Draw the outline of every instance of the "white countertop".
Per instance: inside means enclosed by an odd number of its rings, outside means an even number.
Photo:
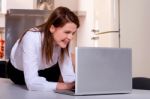
[[[150,90],[133,90],[131,94],[121,94],[105,95],[99,95],[83,96],[72,96],[60,94],[52,92],[46,92],[32,91],[28,91],[25,86],[21,86],[13,84],[9,79],[1,78],[0,79],[0,99],[150,99]]]

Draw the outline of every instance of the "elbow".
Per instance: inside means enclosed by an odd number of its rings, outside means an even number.
[[[35,89],[33,85],[35,84],[27,83],[26,85],[28,90],[31,91],[35,91]]]

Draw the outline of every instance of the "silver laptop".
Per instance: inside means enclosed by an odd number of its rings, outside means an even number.
[[[76,53],[75,57],[76,61],[76,73],[75,90],[56,90],[57,93],[60,93],[74,95],[84,95],[103,94],[108,94],[127,93],[131,93],[132,87],[132,68],[131,49],[127,48],[111,48],[91,47],[77,47],[76,49]]]

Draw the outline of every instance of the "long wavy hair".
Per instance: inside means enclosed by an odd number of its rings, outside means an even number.
[[[48,19],[45,23],[35,27],[36,28],[38,29],[35,29],[35,32],[38,31],[44,34],[44,37],[42,43],[42,49],[41,47],[42,53],[42,59],[46,59],[45,60],[47,64],[51,61],[53,61],[52,58],[53,53],[53,49],[54,45],[53,46],[54,40],[52,34],[50,31],[50,28],[52,25],[57,28],[58,27],[63,27],[66,23],[71,22],[72,22],[77,25],[77,29],[80,25],[79,20],[76,14],[69,9],[65,7],[59,7],[55,9],[50,15]],[[66,52],[69,56],[69,50],[68,52],[69,43],[66,48],[61,48],[61,53],[60,58],[62,63],[64,60],[64,56]],[[26,32],[22,35],[21,39],[20,38],[20,42],[21,40],[22,39]]]

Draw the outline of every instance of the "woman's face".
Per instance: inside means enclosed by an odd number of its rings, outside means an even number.
[[[66,47],[72,39],[73,37],[73,36],[77,30],[77,25],[73,23],[69,22],[70,23],[66,23],[63,27],[56,27],[52,26],[51,25],[50,30],[53,35],[53,37],[57,45],[58,45],[62,48],[66,48]]]

